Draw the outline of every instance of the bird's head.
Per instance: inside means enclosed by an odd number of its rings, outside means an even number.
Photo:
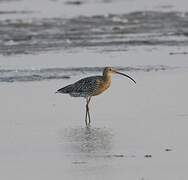
[[[112,74],[116,74],[114,73],[122,75],[130,79],[135,83],[137,82],[131,77],[126,74],[120,72],[115,69],[116,68],[111,67],[108,67],[104,68],[103,72],[103,76],[107,76],[108,78],[110,76],[111,78]]]

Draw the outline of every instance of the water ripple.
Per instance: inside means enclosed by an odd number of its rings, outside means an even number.
[[[23,82],[48,80],[59,79],[68,79],[76,75],[88,75],[99,74],[103,71],[104,67],[79,67],[77,68],[54,68],[34,69],[1,69],[0,67],[0,82]],[[116,69],[127,72],[133,71],[136,72],[142,71],[140,72],[160,71],[161,71],[178,68],[176,67],[171,67],[162,65],[158,65],[156,66],[148,66],[128,67],[115,67]]]
[[[64,18],[50,18],[32,19],[0,20],[0,54],[6,55],[17,54],[23,54],[43,51],[56,50],[75,48],[87,48],[92,47],[102,49],[108,47],[115,50],[121,47],[138,46],[188,46],[188,13],[172,12],[141,11],[140,11],[119,15],[115,14],[99,15],[89,17],[83,16],[68,19]]]

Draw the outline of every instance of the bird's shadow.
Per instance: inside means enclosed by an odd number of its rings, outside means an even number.
[[[112,144],[113,134],[111,130],[105,127],[101,128],[97,128],[88,126],[87,127],[83,127],[71,128],[61,129],[58,134],[59,134],[58,138],[61,145],[63,151],[65,151],[70,154],[70,153],[75,154],[84,154],[88,156],[109,152],[111,150]]]

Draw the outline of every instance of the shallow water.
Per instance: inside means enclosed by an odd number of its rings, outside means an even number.
[[[188,46],[188,31],[187,33],[188,24],[187,19],[188,15],[187,13],[173,12],[138,11],[125,14],[115,14],[92,16],[90,17],[86,16],[82,16],[66,19],[60,17],[56,18],[21,19],[8,19],[0,21],[1,30],[0,43],[0,53],[4,55],[21,54],[28,54],[43,51],[59,50],[77,48],[95,49],[95,51],[112,51],[125,50],[133,46]]]
[[[103,71],[104,67],[80,67],[78,68],[57,68],[29,69],[1,69],[0,72],[0,82],[21,82],[38,81],[47,80],[64,79],[68,79],[74,76],[79,76],[83,75],[86,76],[86,74],[93,74],[91,73],[99,74]],[[136,67],[116,67],[116,69],[123,71],[129,72],[130,71],[135,73],[136,72],[142,72],[159,71],[163,71],[167,70],[178,69],[178,67],[171,67],[160,65],[156,66],[152,66]]]
[[[114,66],[121,70],[131,72],[134,74],[141,71],[145,72],[162,70],[172,70],[181,67],[188,67],[186,58],[188,43],[187,33],[188,23],[187,19],[188,15],[186,10],[179,8],[186,3],[181,0],[177,6],[174,1],[152,2],[149,3],[145,0],[141,2],[135,1],[87,1],[34,1],[31,3],[24,0],[18,1],[1,1],[0,12],[0,82],[36,81],[60,79],[65,80],[77,76],[96,74],[100,73],[103,67],[110,65]],[[180,61],[175,57],[169,56],[177,56],[184,59]],[[94,11],[83,11],[91,8]],[[104,6],[103,12],[99,8]],[[124,7],[123,11],[120,7]]]
[[[0,107],[1,111],[0,126],[0,167],[1,171],[0,178],[4,180],[17,179],[21,180],[30,179],[71,179],[100,179],[159,180],[168,180],[187,179],[187,158],[188,144],[186,140],[187,135],[187,73],[188,63],[187,59],[188,49],[188,8],[186,0],[116,0],[35,0],[31,1],[23,0],[0,0]],[[85,100],[53,93],[59,88],[86,76],[100,74],[105,66],[114,66],[119,70],[128,74],[137,81],[136,86],[126,78],[116,76],[109,91],[100,96],[93,98],[90,105],[92,121],[91,127],[85,127],[84,117],[85,113]]]
[[[68,154],[77,154],[80,156],[82,155],[90,157],[92,154],[94,159],[96,153],[96,156],[100,156],[100,153],[106,153],[110,152],[112,141],[113,136],[111,131],[113,131],[107,128],[97,128],[89,127],[86,127],[82,128],[76,128],[64,129],[59,132],[59,143],[63,145],[64,145],[64,142],[68,142],[67,145],[67,147],[62,147],[62,150]]]
[[[123,79],[114,79],[112,86],[107,92],[100,96],[93,98],[90,105],[91,113],[91,127],[86,128],[84,119],[85,111],[85,100],[81,98],[72,98],[68,96],[58,95],[54,93],[57,88],[62,82],[58,80],[34,82],[27,82],[1,83],[0,94],[1,101],[0,140],[1,177],[4,179],[53,179],[51,178],[60,179],[64,178],[69,179],[112,179],[116,178],[141,179],[172,179],[176,180],[179,176],[186,180],[187,164],[186,156],[188,148],[187,141],[182,140],[187,136],[187,99],[186,101],[187,86],[186,82],[187,76],[187,71],[180,69],[173,71],[160,71],[140,72],[137,78],[137,85],[134,85]],[[71,83],[72,79],[67,79],[67,83]]]

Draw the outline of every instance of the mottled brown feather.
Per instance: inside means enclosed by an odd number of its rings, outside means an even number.
[[[84,97],[95,96],[100,94],[108,88],[109,88],[110,84],[111,84],[111,80],[107,80],[102,76],[92,76],[90,77],[84,78],[78,81],[73,84],[71,84],[60,89],[56,92],[63,93],[67,93],[74,97]]]

